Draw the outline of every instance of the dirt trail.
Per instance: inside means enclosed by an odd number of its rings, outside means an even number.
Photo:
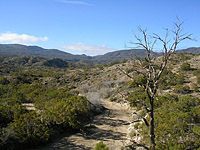
[[[131,110],[128,110],[126,105],[108,101],[109,100],[102,100],[102,105],[110,110],[110,113],[108,110],[106,111],[102,114],[94,117],[94,119],[91,123],[91,127],[90,125],[86,125],[84,132],[77,133],[73,135],[64,137],[56,141],[50,145],[45,147],[46,148],[42,148],[42,150],[64,150],[62,149],[69,150],[93,150],[97,142],[103,141],[110,149],[111,150],[120,150],[123,145],[129,142],[127,138],[127,133],[130,121],[131,121],[129,115],[130,117]]]

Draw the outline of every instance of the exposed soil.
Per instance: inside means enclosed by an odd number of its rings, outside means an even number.
[[[70,150],[89,150],[94,149],[95,146],[98,142],[103,141],[103,143],[107,145],[110,149],[111,150],[120,150],[122,146],[123,146],[129,142],[127,134],[128,130],[127,130],[131,121],[130,114],[134,111],[127,108],[129,107],[125,104],[123,104],[107,101],[109,100],[103,100],[101,101],[103,106],[108,109],[102,114],[94,117],[93,121],[89,124],[85,126],[83,130],[82,130],[78,133],[71,135],[62,137],[62,138],[56,140],[52,143],[47,146],[39,149],[42,150],[63,150],[61,149]]]

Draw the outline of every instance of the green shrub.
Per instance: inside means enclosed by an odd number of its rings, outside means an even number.
[[[199,88],[197,84],[193,83],[191,86],[191,87],[194,92],[198,92],[199,90]]]
[[[129,81],[128,86],[129,88],[133,88],[141,86],[145,86],[147,82],[146,77],[142,76],[143,75],[139,75],[134,77],[134,81]]]
[[[174,80],[170,81],[174,84],[171,85],[181,84],[185,83],[185,79],[184,74],[180,73],[176,75]]]
[[[106,67],[108,65],[105,64],[99,64],[95,67],[99,68],[99,70],[103,70],[105,66]]]
[[[191,112],[194,108],[195,110],[195,106],[199,106],[200,104],[200,99],[199,99],[195,97],[189,96],[191,95],[188,95],[180,97],[178,102],[177,103],[177,110],[184,112]]]
[[[19,116],[25,113],[26,112],[28,111],[22,106],[17,104],[15,104],[12,106],[8,105],[4,105],[0,104],[0,127],[4,127],[8,125],[7,124],[11,122],[11,120],[12,122],[14,118]]]
[[[109,100],[112,102],[117,101],[117,97],[113,96],[111,96]]]
[[[174,92],[184,94],[186,94],[190,93],[190,87],[189,86],[185,86],[178,84],[174,87]]]
[[[187,71],[191,70],[190,64],[188,63],[183,63],[180,67],[181,70],[183,71]]]
[[[186,54],[182,53],[178,53],[177,56],[178,54],[179,61],[183,61],[191,59],[191,57]]]
[[[145,76],[144,76],[139,75],[135,77],[134,80],[134,81],[137,86],[142,85],[144,85],[145,86],[147,82],[147,80]]]
[[[131,81],[131,80],[127,82],[127,84],[129,88],[133,88],[137,87],[135,83],[133,82],[135,81]]]
[[[105,147],[107,146],[101,141],[102,142],[97,143],[95,149],[93,150],[109,150],[109,147]]]
[[[198,145],[200,140],[199,131],[200,127],[199,126],[199,121],[200,117],[199,113],[200,103],[200,99],[194,97],[188,96],[183,96],[178,99],[178,101],[171,101],[164,103],[163,104],[160,108],[156,110],[155,115],[156,120],[155,121],[155,125],[156,143],[156,149],[161,150],[181,150],[186,149],[186,147],[193,145]],[[188,138],[188,137],[192,137],[193,138]]]
[[[123,63],[125,63],[129,60],[125,59],[124,59],[120,62]]]
[[[200,84],[200,69],[196,70],[194,70],[193,73],[193,75],[197,77],[197,84]]]
[[[139,128],[141,124],[140,123],[137,123],[134,125],[134,129],[137,129],[135,130],[139,129]]]
[[[163,72],[159,81],[159,87],[162,89],[167,89],[171,86],[175,85],[176,84],[175,81],[177,77],[171,70],[167,69],[166,68]]]
[[[200,84],[200,75],[198,76],[197,77],[197,83]]]
[[[11,106],[5,105],[0,105],[0,126],[6,126],[7,124],[13,120],[13,112],[11,110]]]
[[[143,106],[144,103],[149,104],[147,103],[146,103],[148,99],[147,96],[147,95],[142,87],[136,87],[138,88],[134,88],[132,94],[131,92],[128,96],[128,101],[129,101],[131,106],[134,107],[135,107],[139,110],[141,110]]]
[[[194,76],[199,76],[200,74],[200,69],[196,70],[194,70],[193,73]]]
[[[0,146],[1,150],[13,150],[22,149],[20,148],[22,147],[18,148],[20,146],[18,146],[16,137],[14,132],[12,128],[6,127],[8,128],[0,128]]]
[[[154,102],[154,107],[157,108],[161,107],[163,103],[170,102],[174,102],[178,101],[178,96],[177,95],[165,94],[167,95],[157,96],[158,100]]]
[[[185,83],[185,78],[183,73],[180,73],[176,74],[171,71],[172,70],[167,69],[166,68],[163,72],[159,81],[159,85],[161,89],[167,89],[171,86],[173,86],[177,84],[181,84]]]
[[[130,73],[134,71],[134,69],[132,68],[127,68],[125,69],[126,73]]]
[[[122,63],[118,61],[115,61],[111,62],[107,65],[110,67],[117,64],[118,64]]]
[[[168,95],[164,96],[158,97],[161,102],[160,107],[159,105],[157,109],[155,109],[155,121],[156,149],[161,150],[181,150],[185,149],[189,146],[194,145],[192,146],[196,146],[198,145],[200,141],[199,131],[200,125],[199,127],[200,113],[200,99],[190,96],[184,96],[177,98],[179,97],[171,95]],[[148,127],[143,123],[140,128],[139,133],[143,136],[143,140],[147,145],[148,143],[148,137],[149,139],[148,132]],[[188,137],[192,137],[193,138],[188,138]],[[148,117],[147,120],[149,119]]]
[[[22,115],[18,118],[15,118],[13,122],[9,124],[9,127],[13,129],[14,133],[16,138],[19,143],[24,144],[30,146],[34,146],[39,144],[40,143],[46,142],[49,138],[50,133],[48,127],[46,127],[41,121],[41,117],[40,119],[39,115],[34,112],[30,112]]]
[[[5,85],[10,83],[8,79],[4,77],[0,77],[0,85],[3,84],[1,85]]]
[[[80,123],[86,120],[87,120],[89,114],[90,108],[90,104],[86,98],[87,97],[79,96],[73,96],[73,97],[66,99],[55,100],[51,100],[50,102],[47,101],[41,109],[45,111],[42,112],[42,115],[46,124],[51,125],[51,126],[58,125],[62,127],[67,127],[78,128],[80,125]]]

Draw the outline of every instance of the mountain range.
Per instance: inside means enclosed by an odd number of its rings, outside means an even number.
[[[35,46],[28,46],[17,44],[0,44],[0,56],[7,56],[5,57],[14,56],[37,56],[47,58],[58,58],[71,62],[79,62],[98,63],[107,63],[115,61],[120,61],[124,59],[129,59],[133,58],[137,56],[143,58],[147,55],[144,49],[138,49],[120,50],[116,51],[107,53],[103,55],[93,56],[88,56],[84,54],[82,55],[75,55],[56,49],[45,49],[41,47]],[[185,49],[177,50],[176,53],[192,53],[199,54],[200,52],[200,47],[192,47]],[[154,52],[154,56],[157,57],[162,55],[162,52]]]

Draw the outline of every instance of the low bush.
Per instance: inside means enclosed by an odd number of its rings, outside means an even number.
[[[197,77],[197,83],[200,84],[200,75],[198,76]]]
[[[175,93],[186,94],[190,93],[190,87],[189,86],[185,86],[178,84],[174,87],[174,91]]]
[[[191,87],[194,92],[198,92],[199,90],[199,88],[197,84],[195,83],[194,82],[191,86]]]
[[[177,75],[172,72],[171,70],[167,69],[165,69],[162,74],[159,82],[159,87],[162,89],[167,89],[171,86],[175,85],[177,83],[175,83],[177,79]]]
[[[95,149],[93,150],[109,150],[109,147],[105,147],[107,146],[101,141],[102,142],[97,143]]]
[[[144,103],[146,103],[148,106],[147,99],[148,101],[147,94],[146,95],[145,90],[141,87],[137,87],[133,89],[133,93],[132,91],[128,96],[128,101],[129,101],[131,106],[134,107],[135,107],[139,110],[143,109],[142,108]]]
[[[181,70],[183,71],[187,71],[191,70],[190,64],[188,63],[183,63],[180,67]]]
[[[0,127],[6,127],[9,122],[10,124],[11,120],[12,122],[14,118],[19,116],[25,113],[26,112],[28,111],[22,106],[17,104],[15,104],[12,106],[8,105],[4,105],[0,104]]]
[[[181,84],[185,83],[185,79],[184,74],[180,73],[176,75],[174,80],[170,81],[174,84],[171,85]]]
[[[0,85],[3,84],[1,85],[5,85],[10,83],[8,79],[4,77],[0,77]]]
[[[34,112],[30,112],[22,115],[18,117],[20,118],[15,118],[12,123],[9,124],[8,128],[12,129],[14,131],[14,135],[16,139],[17,142],[29,147],[31,146],[35,146],[41,143],[47,142],[49,138],[50,134],[49,128],[43,123],[42,123],[41,119],[38,114]]]
[[[113,102],[117,101],[117,97],[113,96],[111,96],[109,100],[112,102]]]
[[[194,70],[193,73],[194,76],[199,76],[200,74],[200,69],[196,70]]]
[[[81,123],[84,121],[86,121],[88,117],[90,109],[90,104],[86,97],[80,96],[72,96],[71,98],[51,101],[49,103],[47,100],[43,106],[42,110],[44,110],[42,113],[43,119],[45,123],[46,124],[53,127],[53,126],[70,127],[75,128],[79,128]]]
[[[155,139],[156,141],[156,149],[159,150],[183,150],[188,149],[189,146],[198,147],[200,140],[200,134],[199,130],[200,128],[199,124],[200,116],[200,99],[190,96],[191,95],[183,96],[179,97],[171,95],[164,95],[159,98],[159,100],[163,99],[162,103],[161,104],[155,111],[155,134],[157,135]],[[144,143],[148,144],[147,140],[149,139],[148,135],[147,137],[148,129],[144,123],[140,126],[143,127],[139,130],[139,132],[143,137],[143,141],[147,141]],[[171,98],[173,99],[175,100],[171,100]]]
[[[147,82],[147,81],[146,77],[142,76],[143,75],[139,75],[134,77],[134,81],[130,81],[128,84],[128,86],[129,88],[133,88],[141,86],[145,86]]]

